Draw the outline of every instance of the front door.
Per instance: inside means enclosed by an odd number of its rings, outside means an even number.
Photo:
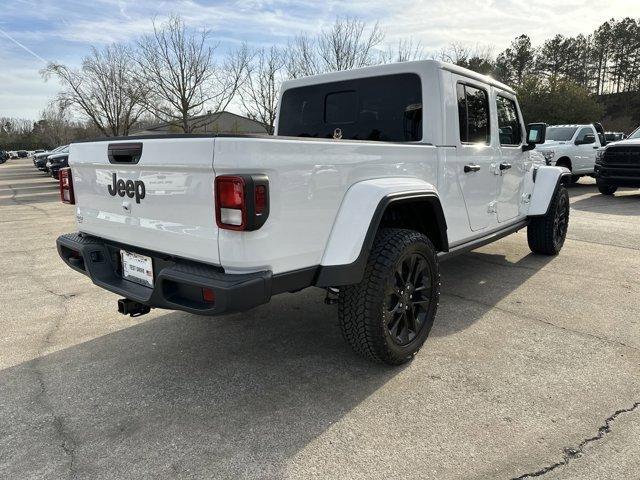
[[[574,146],[576,153],[573,166],[573,170],[579,172],[592,171],[595,163],[595,153],[600,143],[596,140],[597,136],[595,130],[591,127],[584,127],[577,133],[575,142],[579,143]]]
[[[522,147],[524,139],[524,128],[520,113],[514,96],[508,93],[497,91],[496,96],[496,107],[500,153],[500,160],[495,171],[498,178],[497,215],[499,222],[505,222],[515,218],[519,215],[523,191],[525,174],[529,167],[529,154],[522,151]]]
[[[456,81],[459,123],[459,141],[457,147],[456,172],[467,211],[471,230],[475,231],[480,230],[495,224],[495,207],[497,180],[494,170],[497,153],[496,148],[492,143],[489,101],[489,90],[481,84],[477,84],[470,79],[454,76]]]

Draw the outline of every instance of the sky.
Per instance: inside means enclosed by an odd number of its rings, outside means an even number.
[[[288,39],[301,33],[312,34],[332,24],[337,16],[356,16],[370,23],[378,22],[385,32],[387,43],[392,44],[402,38],[410,38],[420,42],[426,53],[437,51],[454,41],[471,46],[492,47],[495,54],[505,49],[515,37],[523,33],[529,34],[535,46],[558,33],[569,36],[588,34],[609,18],[640,17],[640,0],[481,0],[289,0],[216,1],[212,0],[0,0],[0,118],[5,116],[37,119],[40,112],[61,88],[55,79],[44,81],[39,73],[49,60],[77,66],[92,46],[99,47],[115,42],[130,42],[140,35],[151,31],[153,19],[161,21],[172,13],[179,13],[190,27],[207,27],[224,50],[246,42],[253,47],[286,44]]]

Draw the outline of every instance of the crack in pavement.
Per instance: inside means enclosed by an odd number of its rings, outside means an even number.
[[[497,305],[464,296],[459,294],[442,292],[441,296],[449,296],[487,307],[508,314],[521,318],[544,324],[550,326],[579,335],[599,340],[603,342],[631,349],[635,351],[640,351],[640,348],[615,340],[600,336],[590,333],[572,329],[559,325],[549,321],[524,314],[520,312],[515,312]]]
[[[467,253],[463,256],[465,258],[482,263],[508,268],[518,269],[537,272],[541,272],[542,268],[538,268],[525,265],[520,265],[504,261],[506,262],[493,261]],[[581,272],[580,274],[581,278],[606,281],[611,282],[610,278],[591,275],[586,275]],[[570,277],[575,277],[576,273],[567,273],[550,269],[545,269],[546,272],[556,275]],[[627,283],[640,284],[640,281],[629,280]]]
[[[563,457],[560,461],[553,463],[533,472],[523,474],[510,480],[521,480],[543,476],[559,467],[567,465],[571,461],[582,456],[584,452],[585,447],[591,443],[598,441],[611,432],[611,425],[620,415],[633,412],[640,406],[640,401],[634,403],[631,407],[618,410],[605,419],[605,423],[598,430],[597,434],[591,437],[585,439],[580,442],[577,447],[565,447]]]
[[[47,291],[60,299],[63,312],[57,316],[50,326],[46,333],[38,350],[38,355],[34,360],[32,370],[40,388],[35,400],[52,419],[54,430],[60,441],[59,445],[68,460],[69,478],[74,479],[77,477],[77,471],[76,464],[77,460],[76,453],[76,448],[77,444],[65,427],[63,419],[60,415],[56,414],[54,409],[48,398],[48,395],[44,372],[42,368],[42,359],[45,354],[46,347],[51,344],[51,338],[59,328],[61,320],[66,316],[67,312],[66,300],[76,295],[63,295],[47,290]]]
[[[77,295],[73,293],[58,293],[51,289],[45,280],[36,274],[32,267],[27,276],[44,291],[56,297],[59,301],[61,312],[56,315],[48,327],[37,350],[37,356],[33,361],[31,371],[39,388],[34,398],[34,402],[40,405],[44,414],[51,418],[55,435],[59,440],[58,444],[68,461],[69,478],[73,479],[77,478],[77,457],[76,453],[77,443],[68,430],[61,415],[57,414],[49,398],[43,366],[43,358],[46,354],[48,346],[52,345],[52,337],[59,330],[61,321],[68,315],[67,301]],[[34,251],[27,251],[28,262],[32,264],[35,260]],[[23,206],[19,201],[14,200],[16,204]],[[45,210],[45,216],[50,216]],[[32,207],[38,210],[42,210],[37,207]]]
[[[9,199],[14,203],[21,206],[25,206],[33,209],[39,212],[44,214],[46,217],[50,217],[50,213],[46,210],[42,208],[18,200],[17,195],[17,190],[11,185],[7,185],[10,190],[11,188],[12,194]]]
[[[640,248],[633,247],[620,245],[612,243],[612,244],[581,239],[577,238],[567,235],[566,238],[573,241],[598,245],[612,247],[636,251],[640,251]]]
[[[63,293],[57,293],[50,289],[46,289],[47,292],[51,294],[61,298],[65,300],[68,300],[75,297],[77,295],[72,293],[67,294]]]

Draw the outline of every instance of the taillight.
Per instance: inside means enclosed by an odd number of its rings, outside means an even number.
[[[236,175],[234,176],[220,176],[215,178],[216,222],[219,228],[233,230],[245,231],[258,230],[265,222],[269,213],[269,197],[268,178],[264,175]]]
[[[71,169],[68,167],[59,170],[59,176],[60,196],[63,203],[71,204],[75,204],[75,198],[74,194],[72,176]]]
[[[247,220],[245,186],[245,182],[242,177],[234,176],[222,176],[216,178],[216,184],[215,189],[217,193],[216,217],[218,226],[224,228],[235,230],[245,230]]]

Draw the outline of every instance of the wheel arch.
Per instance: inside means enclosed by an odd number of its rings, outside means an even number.
[[[571,173],[572,171],[572,161],[570,157],[566,155],[564,155],[559,158],[558,158],[556,162],[556,166],[563,166],[569,170]]]
[[[567,182],[572,173],[565,167],[551,166],[541,166],[536,169],[534,177],[534,185],[531,197],[528,215],[529,217],[544,216],[547,212],[551,203],[551,200],[555,195],[560,185]]]
[[[402,179],[404,182],[396,182],[397,179],[381,179],[376,181],[374,185],[366,185],[366,181],[351,187],[345,196],[328,241],[315,282],[316,286],[335,286],[359,283],[363,276],[369,254],[372,248],[376,234],[380,228],[388,227],[405,228],[416,230],[428,236],[438,251],[449,251],[446,220],[438,194],[434,186],[418,179]],[[372,212],[369,217],[365,212]]]

